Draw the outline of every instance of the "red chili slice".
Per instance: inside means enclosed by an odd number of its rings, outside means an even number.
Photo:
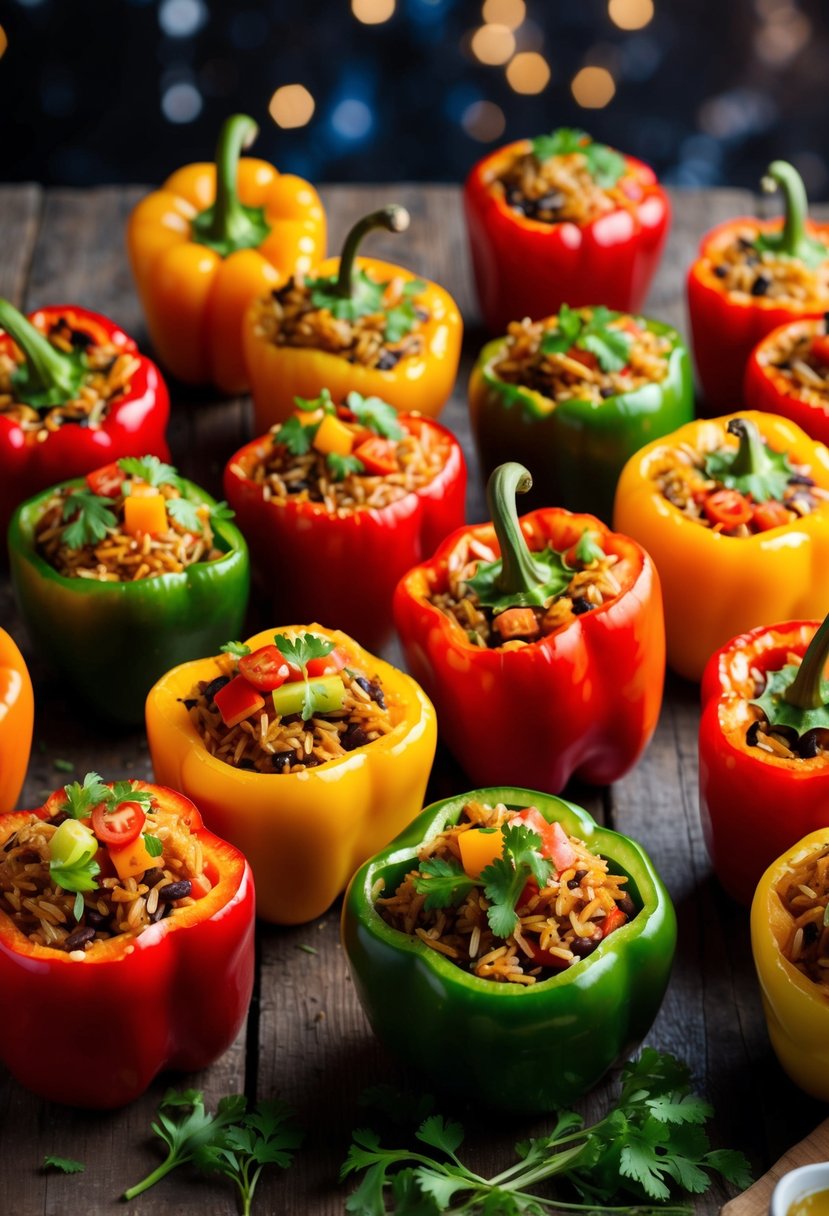
[[[251,685],[262,691],[271,691],[279,687],[291,677],[291,669],[275,645],[268,644],[247,655],[242,656],[239,661],[239,672]]]
[[[734,489],[721,489],[707,496],[703,503],[703,509],[707,517],[712,524],[718,524],[728,529],[734,528],[751,520],[754,512],[754,505],[743,495]]]
[[[101,803],[92,810],[92,828],[97,838],[101,843],[117,847],[127,845],[136,839],[143,829],[146,819],[145,813],[139,803],[127,801],[122,803],[113,811],[107,813],[106,804]]]

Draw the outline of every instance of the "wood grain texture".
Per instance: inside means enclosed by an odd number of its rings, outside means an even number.
[[[760,1171],[819,1120],[819,1107],[800,1096],[781,1074],[768,1047],[751,964],[746,913],[727,902],[712,881],[699,827],[696,782],[697,690],[671,680],[656,738],[638,768],[611,790],[569,789],[567,794],[600,818],[647,844],[677,903],[681,938],[674,978],[649,1041],[687,1058],[699,1082],[717,1105],[717,1141],[744,1148]],[[258,986],[247,1030],[220,1063],[196,1080],[213,1103],[221,1094],[245,1088],[250,1097],[282,1097],[296,1107],[307,1129],[307,1142],[290,1172],[263,1176],[257,1210],[332,1216],[343,1211],[345,1191],[335,1177],[353,1126],[367,1120],[357,1101],[365,1085],[390,1080],[417,1091],[418,1083],[374,1041],[351,988],[339,943],[338,905],[316,923],[295,929],[260,928]],[[153,1167],[159,1157],[149,1131],[152,1114],[168,1083],[189,1083],[190,1078],[162,1078],[128,1110],[100,1117],[41,1104],[0,1073],[0,1211],[15,1216],[60,1216],[71,1211],[118,1212],[117,1195]],[[0,190],[0,293],[28,306],[73,300],[112,315],[146,345],[146,336],[123,248],[123,226],[140,188],[41,192],[34,186]],[[457,188],[406,186],[323,188],[334,250],[355,218],[383,202],[400,201],[411,210],[413,222],[408,236],[373,235],[368,251],[443,282],[455,296],[468,322],[459,382],[442,419],[459,435],[470,463],[469,519],[485,518],[485,505],[464,402],[468,372],[485,336],[478,325]],[[72,761],[79,776],[92,767],[112,778],[151,775],[143,732],[117,732],[79,716],[70,696],[30,651],[5,576],[0,573],[0,622],[20,640],[30,661],[38,700],[37,740],[22,802],[31,806],[67,777],[53,768],[55,757]],[[215,494],[225,459],[251,435],[248,401],[220,401],[208,393],[173,385],[172,449],[180,469]],[[751,206],[745,192],[677,192],[672,236],[646,311],[686,329],[683,300],[685,274],[703,229]],[[134,1209],[147,1216],[173,1211],[181,1216],[229,1216],[237,1210],[229,1185],[196,1181],[185,1169],[136,1202]],[[491,1173],[507,1163],[517,1137],[542,1130],[543,1121],[500,1127],[467,1109],[459,1112],[467,1124],[472,1165]],[[428,790],[432,799],[458,792],[468,784],[451,759],[441,752]],[[38,1166],[47,1152],[85,1160],[86,1173],[72,1178],[43,1174]],[[588,1117],[601,1112],[612,1087],[600,1086],[582,1106]],[[697,1203],[698,1213],[713,1213],[726,1196],[720,1189]],[[274,625],[253,608],[250,628]],[[400,660],[393,646],[385,657]]]
[[[829,1160],[829,1119],[822,1122],[814,1131],[783,1154],[768,1171],[747,1190],[724,1205],[720,1216],[767,1216],[772,1193],[777,1182],[784,1174],[803,1165]]]

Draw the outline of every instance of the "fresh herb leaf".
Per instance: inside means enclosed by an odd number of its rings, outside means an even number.
[[[582,331],[583,321],[580,313],[570,307],[565,303],[561,307],[557,316],[557,327],[545,329],[541,341],[540,348],[542,353],[566,353],[576,342]]]
[[[65,801],[60,808],[67,816],[76,819],[86,818],[90,815],[93,808],[109,797],[109,788],[103,783],[103,779],[95,772],[89,772],[84,776],[82,784],[76,781],[64,786]]]
[[[49,866],[50,878],[65,891],[79,893],[84,891],[97,889],[96,877],[100,874],[100,865],[95,859],[96,847],[91,847],[70,865],[50,860]]]
[[[305,424],[298,416],[291,416],[284,422],[274,434],[273,441],[277,444],[284,446],[291,455],[300,456],[307,454],[310,450],[319,424]]]
[[[97,495],[86,489],[78,489],[69,494],[63,502],[62,520],[72,520],[63,530],[62,542],[72,549],[80,549],[87,545],[96,543],[104,538],[109,530],[117,527],[117,518],[112,509],[112,499]]]
[[[505,939],[511,935],[517,924],[516,904],[528,880],[533,877],[540,888],[546,886],[553,872],[553,865],[541,855],[539,849],[542,842],[540,835],[521,823],[503,827],[503,845],[502,856],[485,868],[480,875],[486,897],[491,902],[486,914],[493,934]]]
[[[118,462],[119,468],[129,476],[140,480],[153,487],[157,487],[166,484],[180,489],[181,479],[176,469],[155,456],[150,455],[142,458],[132,457],[121,458]]]
[[[289,662],[300,668],[304,674],[307,663],[313,659],[326,657],[335,647],[334,642],[317,634],[306,632],[295,638],[290,638],[286,635],[278,633],[274,635],[274,641],[282,656]]]
[[[181,527],[194,534],[202,533],[204,525],[204,509],[184,495],[167,499],[166,504],[168,515]]]
[[[557,328],[545,330],[540,347],[542,353],[548,354],[553,353],[565,354],[574,347],[592,353],[596,358],[602,370],[609,373],[620,371],[628,362],[634,336],[612,324],[615,318],[613,313],[603,306],[596,306],[588,319],[565,304],[559,311]]]
[[[319,396],[314,399],[307,399],[300,396],[295,396],[293,400],[295,407],[301,411],[308,412],[314,412],[320,410],[327,414],[336,414],[336,409],[329,389],[323,388]]]
[[[209,508],[210,519],[212,523],[232,520],[235,516],[235,511],[230,507],[226,501],[223,500],[216,503]]]
[[[393,406],[376,396],[365,397],[355,391],[348,393],[345,404],[360,424],[385,438],[400,440],[403,436],[403,429],[400,424],[397,410]]]
[[[163,844],[159,838],[149,833],[143,833],[143,840],[148,854],[152,857],[157,857],[162,855],[163,851]]]
[[[475,880],[468,877],[459,863],[441,858],[431,858],[420,863],[419,873],[412,879],[415,891],[426,896],[424,906],[426,911],[460,905],[469,893],[477,884]]]
[[[598,533],[585,527],[575,549],[575,557],[582,565],[587,566],[594,562],[603,560],[606,555],[598,541]]]
[[[230,641],[220,647],[220,652],[229,654],[237,658],[243,657],[251,653],[251,648],[247,645],[237,641]]]
[[[406,283],[403,290],[403,297],[400,303],[389,308],[385,311],[386,319],[384,331],[384,338],[387,343],[397,343],[413,329],[418,320],[417,310],[412,297],[426,290],[426,282],[416,279]]]
[[[333,480],[337,482],[344,480],[349,474],[359,474],[365,471],[364,463],[357,457],[352,455],[344,455],[332,452],[326,455],[326,464]]]
[[[83,1172],[86,1168],[84,1163],[74,1159],[62,1157],[54,1155],[45,1155],[43,1162],[43,1169],[55,1169],[65,1174],[75,1174]]]
[[[58,771],[70,773],[74,772],[75,766],[73,762],[59,758],[55,758],[53,761],[53,768]]]
[[[111,787],[106,789],[106,793],[103,800],[106,804],[106,813],[112,813],[117,810],[119,806],[125,802],[137,803],[145,812],[151,809],[153,802],[153,796],[149,791],[136,788],[132,780],[114,782]]]
[[[83,892],[77,892],[73,904],[73,915],[76,922],[79,922],[85,910],[85,902]]]
[[[206,1143],[198,1146],[194,1153],[194,1162],[199,1169],[207,1173],[220,1173],[235,1183],[241,1197],[244,1214],[250,1213],[255,1190],[264,1167],[271,1164],[286,1169],[293,1161],[293,1152],[301,1143],[302,1135],[293,1123],[287,1106],[277,1101],[262,1101],[250,1112],[237,1115],[237,1121],[221,1130]]]
[[[375,281],[362,267],[352,273],[352,290],[350,296],[344,297],[338,293],[336,276],[305,280],[306,287],[310,289],[312,307],[320,309],[327,309],[337,318],[353,322],[364,316],[377,314],[383,311],[383,298],[387,283]]]
[[[536,137],[532,141],[532,154],[540,161],[544,161],[556,156],[563,156],[583,152],[591,137],[584,130],[573,128],[558,128],[549,134]]]
[[[548,572],[544,582],[527,591],[516,594],[502,594],[498,585],[502,569],[502,562],[500,558],[490,563],[479,562],[475,574],[467,580],[467,586],[477,597],[480,604],[492,608],[496,614],[510,607],[525,606],[546,606],[566,589],[572,577],[572,572],[564,562],[563,555],[549,547],[532,555],[536,563],[546,566]]]
[[[543,135],[532,140],[532,151],[537,160],[544,161],[556,156],[562,156],[580,153],[585,157],[588,171],[600,188],[607,189],[614,187],[625,172],[625,162],[623,156],[606,145],[596,142],[585,132],[578,129],[560,128],[547,135]]]

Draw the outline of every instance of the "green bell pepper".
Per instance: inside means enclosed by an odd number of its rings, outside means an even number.
[[[183,571],[167,573],[132,582],[110,582],[61,576],[35,549],[35,526],[56,489],[85,487],[84,479],[75,479],[31,497],[16,510],[9,527],[9,557],[11,574],[19,609],[36,649],[66,680],[72,690],[104,718],[131,725],[143,721],[145,698],[151,687],[169,669],[185,661],[217,652],[221,645],[242,632],[250,581],[248,550],[241,532],[223,518],[212,521],[215,546],[225,553],[215,561],[194,563]],[[215,500],[192,482],[181,479],[182,494],[197,504],[215,505]]]
[[[357,870],[345,895],[341,936],[357,993],[375,1033],[390,1050],[428,1076],[430,1084],[465,1100],[514,1113],[545,1112],[577,1100],[644,1037],[654,1020],[668,982],[676,941],[676,918],[669,896],[644,850],[631,839],[596,824],[586,811],[559,798],[525,789],[494,787],[463,794],[431,805],[389,846]],[[411,936],[391,927],[374,907],[378,881],[382,878],[386,895],[393,893],[407,873],[416,867],[419,847],[460,818],[464,805],[471,800],[517,808],[532,806],[608,860],[612,871],[628,875],[627,890],[639,910],[635,916],[605,939],[587,958],[531,987],[479,978]]]
[[[577,512],[590,512],[607,522],[611,522],[616,483],[627,460],[644,445],[692,420],[694,411],[693,376],[689,354],[677,331],[664,323],[639,317],[635,320],[647,330],[671,340],[667,375],[663,380],[602,400],[600,404],[574,399],[556,403],[539,392],[501,380],[492,368],[501,358],[510,338],[503,336],[485,345],[470,376],[469,393],[471,424],[485,478],[503,461],[518,461],[531,469],[535,486],[530,506],[562,506]],[[611,320],[625,314],[609,313]]]

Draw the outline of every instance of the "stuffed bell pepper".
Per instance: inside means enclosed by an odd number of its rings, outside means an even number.
[[[769,414],[747,413],[694,422],[644,448],[628,462],[619,481],[614,514],[614,527],[637,539],[653,558],[660,577],[665,603],[668,664],[686,679],[699,680],[712,653],[740,632],[781,621],[822,616],[829,601],[829,452],[789,421]]]
[[[475,790],[430,806],[391,845],[361,868],[352,880],[343,906],[343,942],[356,990],[375,1033],[387,1047],[427,1076],[429,1083],[466,1101],[523,1116],[570,1104],[589,1090],[649,1032],[668,983],[676,940],[676,918],[667,893],[644,850],[631,839],[598,826],[584,810],[557,798],[525,789],[498,787]]]
[[[0,815],[9,811],[16,803],[24,783],[29,760],[33,732],[34,702],[32,685],[24,658],[14,640],[6,631],[0,628]]]
[[[712,229],[702,240],[698,259],[691,267],[688,279],[688,308],[692,333],[694,358],[709,414],[739,405],[746,366],[754,346],[776,327],[801,318],[821,316],[829,306],[829,225],[810,223],[807,219],[807,201],[803,182],[792,165],[777,160],[770,165],[762,184],[767,191],[782,190],[785,212],[782,220],[764,220],[742,216]]]
[[[246,1015],[252,990],[254,961],[254,889],[248,864],[237,850],[205,829],[197,807],[176,792],[140,781],[103,782],[96,772],[53,793],[40,809],[0,815],[0,1058],[18,1082],[42,1098],[74,1106],[108,1109],[125,1105],[143,1092],[159,1071],[168,1067],[188,1072],[207,1067],[232,1044]]]
[[[457,531],[442,544],[432,559],[404,576],[395,593],[394,616],[409,668],[436,704],[443,739],[474,782],[505,782],[518,771],[534,787],[557,793],[572,776],[597,784],[615,781],[634,764],[652,735],[660,708],[664,674],[664,632],[659,584],[651,559],[634,541],[610,531],[594,517],[549,507],[517,519],[515,494],[531,487],[529,472],[518,464],[505,464],[494,472],[487,491],[493,522]]]
[[[218,657],[184,664],[166,674],[153,688],[147,700],[147,732],[155,776],[197,799],[210,827],[234,842],[248,857],[257,883],[257,914],[265,920],[281,924],[301,924],[320,916],[340,893],[358,865],[390,839],[419,812],[437,743],[434,709],[411,678],[363,650],[345,634],[313,625],[265,631],[243,643],[227,643]]]
[[[755,347],[746,365],[743,398],[746,408],[769,412],[788,418],[799,426],[811,437],[829,445],[829,328],[827,324],[828,312],[824,317],[795,321],[774,330]]]
[[[241,151],[255,140],[259,127],[246,115],[232,115],[221,127],[215,163],[193,163],[173,173],[160,189],[145,197],[133,210],[127,227],[127,244],[136,285],[155,350],[164,366],[183,382],[213,385],[228,393],[242,393],[248,384],[242,351],[242,318],[249,303],[296,272],[306,272],[326,254],[326,219],[320,200],[312,184],[292,174],[281,174],[264,160],[240,157]]]
[[[797,1086],[823,1102],[829,1101],[829,936],[829,828],[820,828],[794,844],[769,866],[758,883],[751,910],[751,940],[769,1036],[780,1064]]]
[[[644,444],[693,418],[693,380],[689,356],[677,332],[665,324],[596,307],[572,309],[565,303],[556,315],[534,323],[528,319],[510,322],[507,335],[488,344],[481,353],[471,375],[468,391],[472,426],[485,475],[506,458],[534,467],[533,506],[552,503],[577,511],[590,511],[610,521],[617,479],[627,459]]]
[[[436,422],[416,415],[399,415],[389,403],[352,392],[336,407],[327,389],[316,400],[296,399],[296,410],[287,421],[233,455],[225,470],[224,491],[250,547],[254,573],[278,616],[284,619],[315,619],[336,624],[364,645],[378,649],[391,632],[391,596],[400,577],[464,522],[466,467],[461,447],[453,436]]]
[[[326,388],[338,402],[353,390],[367,397],[378,396],[400,410],[436,417],[451,394],[457,373],[463,325],[455,302],[443,288],[395,264],[355,256],[364,237],[377,228],[399,233],[409,228],[410,216],[402,206],[390,205],[361,219],[346,236],[341,256],[318,265],[313,274],[299,273],[253,305],[245,318],[244,343],[257,429],[263,431],[291,416],[296,396],[314,399]]]
[[[170,459],[165,434],[169,413],[168,390],[155,364],[139,353],[134,341],[106,317],[74,306],[48,306],[23,317],[8,301],[0,299],[0,380],[0,530],[4,536],[13,510],[21,501],[65,478],[82,476],[109,460],[150,453],[164,460]]]
[[[720,882],[734,898],[748,905],[761,875],[774,859],[802,836],[819,827],[829,827],[829,685],[821,678],[829,655],[829,617],[819,630],[816,622],[793,622],[758,628],[736,638],[711,657],[702,681],[703,710],[699,739],[700,777],[700,810],[707,849]]]
[[[671,220],[669,199],[647,165],[597,142],[580,130],[560,129],[546,135],[513,143],[487,156],[471,170],[464,189],[464,204],[472,261],[481,312],[489,332],[500,333],[517,317],[537,320],[556,312],[564,302],[577,306],[601,302],[614,310],[640,310],[662,253]]]
[[[66,679],[71,690],[102,716],[125,723],[141,722],[147,692],[157,678],[174,664],[216,648],[228,635],[238,633],[245,614],[249,585],[249,565],[246,541],[230,521],[232,512],[154,457],[124,459],[39,494],[16,510],[9,532],[11,575],[20,611],[35,646]]]

